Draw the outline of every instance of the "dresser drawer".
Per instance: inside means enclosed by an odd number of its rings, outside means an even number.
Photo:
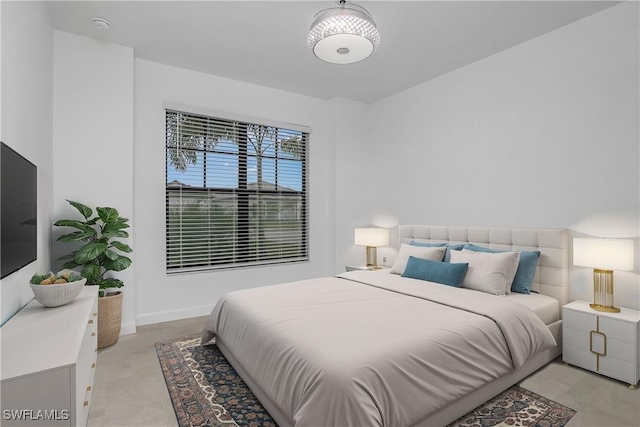
[[[595,315],[587,313],[575,311],[574,310],[564,309],[563,312],[563,325],[569,328],[583,331],[587,332],[597,329],[597,320]]]
[[[596,335],[592,338],[590,333],[584,331],[576,330],[569,328],[563,328],[563,342],[569,346],[579,349],[589,351],[592,355],[598,353],[602,355],[605,354],[619,360],[631,363],[635,363],[635,348],[633,344],[613,339],[610,339],[607,335],[606,339],[600,334]]]
[[[79,384],[79,388],[83,388],[90,382],[91,376],[91,366],[94,360],[96,345],[96,339],[97,331],[90,325],[86,329],[81,346],[76,366],[76,373]]]
[[[635,344],[636,336],[636,325],[633,323],[622,321],[605,317],[599,317],[599,325],[600,331],[607,335],[608,338],[614,339],[632,344]]]
[[[596,371],[596,356],[587,349],[572,346],[564,342],[563,345],[563,361],[570,364],[586,369],[593,371]]]
[[[89,386],[86,391],[82,402],[82,406],[78,410],[78,418],[77,422],[78,422],[77,426],[86,426],[87,424],[90,406],[92,394],[93,391],[91,386]]]
[[[578,330],[564,326],[563,329],[563,343],[585,350],[590,350],[589,345],[590,333],[586,331]]]
[[[636,355],[635,348],[634,344],[609,338],[607,337],[606,343],[607,345],[607,356],[613,357],[613,358],[633,364],[636,362]]]
[[[635,373],[635,368],[634,364],[614,358],[610,356],[602,356],[600,359],[600,368],[598,372],[599,373],[634,385],[637,381]]]

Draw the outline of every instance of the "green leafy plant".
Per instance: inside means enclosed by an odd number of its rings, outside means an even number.
[[[116,209],[109,207],[96,207],[97,216],[92,217],[94,213],[92,209],[78,202],[67,200],[82,216],[84,220],[63,219],[57,221],[54,225],[64,227],[70,227],[78,230],[61,236],[57,240],[63,242],[81,242],[80,248],[72,253],[59,258],[61,260],[68,260],[62,267],[69,269],[81,268],[80,274],[87,279],[86,285],[99,285],[102,295],[108,288],[119,288],[124,285],[121,280],[104,275],[111,271],[122,271],[131,265],[131,259],[118,252],[132,253],[131,247],[124,243],[114,239],[130,237],[125,229],[129,228],[128,224],[129,219],[121,217]]]

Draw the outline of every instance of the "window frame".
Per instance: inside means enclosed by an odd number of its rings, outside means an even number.
[[[272,121],[258,120],[246,117],[217,113],[212,111],[165,103],[163,108],[165,123],[165,266],[167,275],[197,272],[202,272],[262,266],[291,264],[310,261],[309,159],[311,127]],[[216,145],[211,149],[202,146],[188,149],[207,157],[208,153],[231,154],[237,158],[238,166],[236,175],[238,182],[235,188],[207,187],[207,174],[204,170],[202,187],[190,187],[187,191],[192,194],[203,193],[207,203],[212,203],[216,195],[225,194],[233,196],[235,206],[233,217],[233,254],[231,261],[218,264],[213,263],[205,254],[200,265],[185,266],[183,261],[180,266],[171,266],[171,243],[170,199],[177,194],[182,204],[183,187],[169,189],[169,114],[187,114],[239,126],[245,129],[245,138],[239,138],[233,142],[238,146],[237,153],[230,153],[224,149],[216,150]],[[252,214],[251,199],[264,196],[275,198],[298,200],[300,216],[296,221],[300,221],[299,235],[294,236],[297,240],[292,249],[299,252],[293,255],[283,255],[282,241],[280,241],[280,255],[276,257],[277,251],[264,246],[264,240],[257,239],[253,250],[264,250],[266,259],[259,259],[260,253],[251,255],[250,238],[252,226]],[[247,162],[250,157],[275,160],[274,174],[280,174],[278,160],[300,161],[300,191],[284,187],[287,191],[280,190],[275,182],[273,190],[262,188],[263,184],[258,184],[255,189],[249,189]],[[302,159],[279,157],[278,152],[272,155],[265,152],[249,154],[251,144],[248,131],[250,126],[263,126],[301,135]],[[184,236],[181,227],[178,245],[182,248]],[[212,232],[202,232],[205,239],[211,239]],[[279,218],[274,222],[284,224],[285,221]],[[262,233],[262,228],[253,226]],[[203,249],[201,253],[206,254],[207,249]],[[263,179],[262,183],[272,184]],[[244,173],[240,172],[244,166]]]

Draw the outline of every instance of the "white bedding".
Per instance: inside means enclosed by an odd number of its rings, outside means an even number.
[[[328,425],[407,426],[415,424],[440,408],[520,366],[537,353],[555,345],[554,337],[533,312],[504,298],[392,275],[358,271],[343,274],[341,278],[324,278],[233,292],[224,296],[214,308],[203,334],[203,344],[217,335],[242,368],[286,417],[287,424],[302,426]]]
[[[511,301],[515,301],[527,307],[535,313],[546,325],[550,325],[560,319],[560,302],[556,299],[545,295],[534,293],[528,294],[512,293],[505,297],[506,298]]]

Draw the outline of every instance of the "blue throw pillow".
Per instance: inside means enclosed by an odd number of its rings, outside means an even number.
[[[437,243],[424,243],[412,241],[411,240],[410,245],[414,246],[433,247],[447,247],[444,258],[444,262],[450,262],[450,250],[462,250],[465,244],[459,244]]]
[[[429,281],[455,287],[461,287],[465,275],[468,267],[468,263],[448,263],[418,258],[410,256],[402,276],[405,277]]]
[[[530,294],[531,287],[535,274],[536,267],[540,256],[540,251],[520,251],[520,259],[517,271],[511,286],[511,291],[526,294]],[[496,250],[474,245],[469,243],[464,245],[464,249],[480,252],[498,253],[509,252],[509,251]]]

